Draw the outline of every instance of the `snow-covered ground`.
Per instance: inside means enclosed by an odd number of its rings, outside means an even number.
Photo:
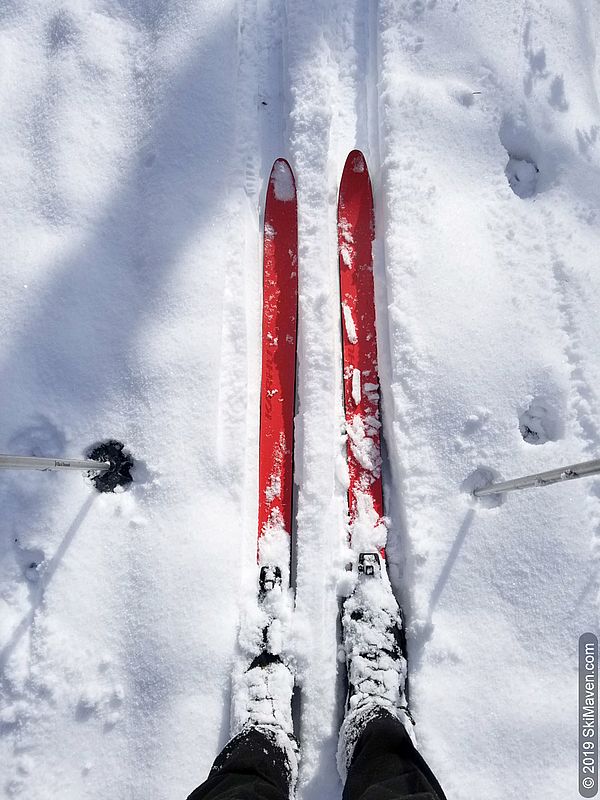
[[[577,797],[577,640],[582,631],[598,629],[600,481],[592,479],[506,496],[501,505],[473,501],[466,489],[476,468],[507,478],[599,455],[600,119],[596,49],[600,24],[598,5],[577,0],[288,0],[8,0],[0,5],[0,242],[0,452],[79,456],[95,441],[112,436],[124,441],[137,459],[134,485],[124,494],[100,496],[76,474],[0,473],[0,772],[4,796],[36,798],[183,798],[202,780],[229,732],[230,683],[240,611],[254,591],[260,324],[260,208],[272,160],[286,156],[295,168],[299,197],[300,363],[296,433],[298,577],[294,628],[300,683],[301,800],[334,800],[341,790],[334,764],[343,688],[337,652],[337,583],[343,559],[342,415],[335,214],[338,180],[349,149],[363,149],[373,177],[377,215],[376,278],[392,578],[408,619],[411,700],[420,746],[451,800],[564,800]]]

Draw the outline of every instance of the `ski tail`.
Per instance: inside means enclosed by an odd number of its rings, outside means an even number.
[[[257,559],[261,569],[260,592],[277,584],[289,585],[292,523],[293,517],[293,453],[297,347],[298,273],[297,195],[293,172],[286,159],[277,159],[273,165],[267,188],[264,218],[262,341],[262,366],[260,412]]]
[[[338,202],[338,246],[341,311],[344,402],[347,442],[349,527],[352,546],[355,551],[366,551],[377,548],[383,557],[386,531],[383,521],[383,498],[381,473],[380,412],[380,392],[378,368],[372,246],[375,233],[373,198],[370,178],[364,154],[354,149],[347,157],[341,180]]]

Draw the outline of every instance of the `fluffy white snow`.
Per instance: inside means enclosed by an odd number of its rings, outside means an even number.
[[[148,0],[23,0],[0,8],[2,223],[0,227],[0,452],[80,457],[90,444],[113,435],[126,443],[136,458],[135,484],[124,494],[100,496],[78,475],[0,472],[0,790],[6,796],[77,800],[110,797],[183,798],[202,780],[230,732],[231,673],[240,655],[240,611],[253,609],[256,577],[256,515],[260,324],[260,220],[264,192],[274,158],[287,157],[295,170],[299,200],[300,360],[295,465],[298,486],[296,611],[290,623],[301,699],[299,797],[305,800],[334,800],[341,792],[334,759],[343,702],[342,668],[337,659],[338,586],[346,559],[344,441],[340,365],[340,318],[335,221],[338,181],[348,151],[363,149],[372,175],[376,205],[375,266],[391,578],[407,619],[411,705],[421,749],[451,800],[577,797],[576,658],[578,635],[598,628],[600,482],[590,479],[510,495],[495,504],[474,501],[465,490],[480,475],[505,478],[593,458],[600,447],[598,300],[600,296],[600,112],[596,53],[600,15],[594,4],[539,0],[468,3],[463,0],[259,0]]]
[[[295,193],[294,183],[289,170],[283,163],[278,161],[275,165],[274,170],[274,193],[277,200],[284,201],[290,201],[294,199]]]

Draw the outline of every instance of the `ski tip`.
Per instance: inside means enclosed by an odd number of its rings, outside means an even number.
[[[343,171],[344,175],[348,172],[355,173],[369,173],[364,155],[360,150],[355,149],[348,154]]]
[[[370,216],[371,240],[374,236],[373,200],[371,180],[364,154],[359,150],[352,150],[347,157],[339,186],[338,201],[338,224],[350,214],[356,215],[361,208]],[[350,206],[355,206],[354,212],[350,212]],[[357,224],[358,217],[354,222]]]
[[[283,158],[279,158],[274,161],[269,180],[269,192],[272,192],[274,199],[281,202],[290,202],[295,200],[296,196],[296,189],[294,176],[289,162]]]

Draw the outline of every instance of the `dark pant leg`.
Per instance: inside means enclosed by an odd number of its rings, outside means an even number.
[[[388,712],[383,713],[368,723],[356,744],[343,793],[343,800],[445,800],[445,796],[438,782],[423,758],[415,748],[403,724]]]
[[[216,759],[206,781],[197,788],[189,795],[188,800],[289,800],[289,769],[286,755],[262,730],[252,728],[243,732],[230,741]]]

